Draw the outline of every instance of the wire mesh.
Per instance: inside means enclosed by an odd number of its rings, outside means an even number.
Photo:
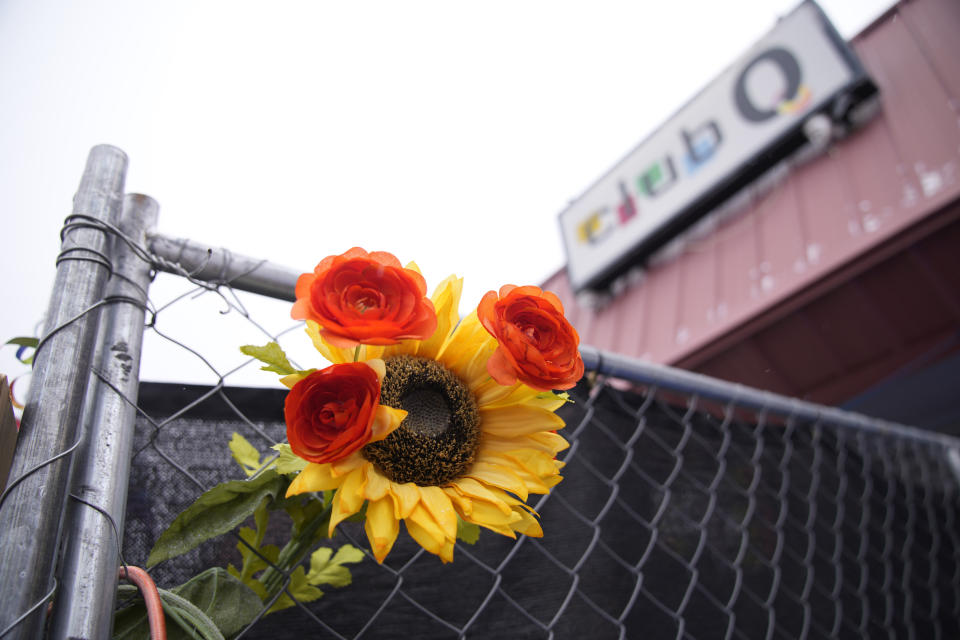
[[[960,561],[956,526],[957,482],[941,447],[931,440],[887,436],[713,402],[656,389],[624,391],[602,379],[575,389],[576,403],[562,409],[572,446],[565,454],[564,481],[536,503],[546,535],[540,539],[482,535],[475,545],[458,544],[455,562],[446,566],[403,537],[382,566],[369,559],[355,568],[353,586],[328,592],[321,600],[264,617],[242,636],[249,638],[285,637],[390,638],[402,631],[423,638],[491,637],[694,638],[916,637],[945,639],[960,634]],[[279,413],[283,392],[227,388],[207,398],[206,404],[155,428],[145,419],[140,422],[125,542],[127,556],[142,559],[158,532],[209,483],[237,474],[222,452],[232,429],[264,443],[284,435]],[[153,570],[160,583],[178,584],[203,567],[237,561],[236,539],[220,539]],[[157,386],[145,400],[150,411],[164,410],[171,389]],[[360,526],[347,524],[335,541],[367,546]]]
[[[403,535],[382,566],[369,557],[353,569],[353,585],[330,590],[320,600],[259,618],[240,637],[392,638],[401,632],[423,638],[500,637],[523,638],[676,638],[953,637],[960,633],[960,542],[957,531],[958,484],[941,440],[905,430],[861,429],[778,410],[739,404],[734,386],[726,399],[655,385],[638,386],[592,374],[573,391],[574,402],[561,410],[571,448],[563,453],[565,480],[548,495],[531,501],[541,516],[545,537],[513,540],[485,532],[474,546],[459,542],[452,565],[444,565]],[[225,451],[231,433],[236,430],[262,450],[283,439],[282,392],[224,386],[211,387],[154,386],[139,418],[124,547],[129,562],[142,562],[160,531],[207,487],[244,476]],[[164,586],[179,584],[204,567],[238,563],[237,538],[227,536],[153,569],[154,577]],[[330,544],[349,543],[367,549],[361,525],[345,523]]]
[[[905,429],[855,428],[824,416],[794,415],[779,401],[773,408],[739,403],[737,388],[714,384],[708,396],[666,380],[640,385],[591,372],[571,394],[575,402],[560,410],[571,447],[562,453],[565,480],[548,495],[530,499],[541,516],[545,537],[509,539],[483,531],[477,544],[458,543],[453,564],[444,565],[403,534],[382,566],[370,556],[352,568],[353,584],[268,616],[269,602],[238,638],[392,638],[402,633],[420,638],[674,638],[957,637],[960,633],[960,546],[957,529],[958,481],[945,441]],[[238,344],[288,338],[295,325],[278,330],[256,320],[246,297],[226,283],[199,283],[186,271],[185,290],[158,304],[152,290],[148,330],[155,347],[145,349],[144,358],[183,354],[213,380],[211,385],[144,385],[138,399],[126,398],[138,411],[123,544],[124,562],[142,566],[152,545],[177,514],[217,482],[245,477],[226,451],[230,435],[237,431],[261,450],[284,439],[281,390],[243,388],[229,385],[251,363],[210,356],[199,326],[224,334],[221,323],[239,322]],[[171,588],[207,567],[240,563],[237,531],[151,569],[158,586]],[[330,545],[348,542],[367,550],[361,524],[344,522]],[[164,318],[179,309],[191,322],[178,334],[164,329]],[[267,540],[279,537],[286,524],[278,519]]]

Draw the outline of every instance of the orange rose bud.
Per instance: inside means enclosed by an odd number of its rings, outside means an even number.
[[[376,372],[364,362],[336,364],[310,374],[295,384],[286,397],[284,409],[288,441],[294,454],[308,461],[319,463],[331,462],[344,458],[371,441],[373,424],[379,400],[380,382]]]
[[[386,252],[368,252],[361,248],[355,247],[341,255],[327,257],[318,264],[313,273],[301,274],[296,285],[296,301],[290,314],[294,319],[315,321],[321,326],[320,333],[327,342],[336,347],[351,348],[360,344],[377,345],[391,345],[406,339],[428,339],[437,327],[436,311],[430,299],[426,297],[426,282],[418,272],[403,267],[396,257]]]
[[[484,295],[478,307],[478,318],[487,331],[498,341],[498,347],[487,362],[487,369],[492,378],[501,385],[512,385],[519,381],[537,390],[571,389],[583,375],[584,365],[578,350],[579,337],[576,331],[565,318],[562,304],[555,294],[533,286],[504,285],[498,292],[490,291]]]

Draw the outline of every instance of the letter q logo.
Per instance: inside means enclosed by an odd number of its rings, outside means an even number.
[[[765,121],[779,114],[794,113],[800,111],[808,105],[811,95],[810,89],[802,83],[802,73],[798,61],[787,49],[780,47],[773,47],[762,52],[753,58],[740,73],[735,84],[734,99],[737,108],[746,120],[756,123]]]

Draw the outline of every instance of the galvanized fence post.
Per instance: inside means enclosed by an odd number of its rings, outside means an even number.
[[[141,350],[151,264],[120,237],[114,239],[114,274],[108,285],[106,299],[110,304],[102,314],[92,377],[83,422],[87,437],[78,454],[65,535],[65,550],[60,573],[62,582],[55,601],[51,633],[54,638],[107,638],[111,636],[123,526],[135,424]],[[155,225],[158,209],[156,201],[144,195],[129,194],[125,196],[120,231],[139,248],[145,246],[147,232]]]
[[[31,387],[8,484],[0,504],[0,637],[35,638],[43,631],[47,602],[56,591],[55,569],[74,451],[81,437],[80,421],[85,390],[88,384],[99,309],[95,305],[101,298],[112,267],[107,252],[108,235],[101,225],[118,222],[128,157],[118,148],[102,145],[91,149],[73,208],[62,233],[62,245],[43,338],[36,352]]]

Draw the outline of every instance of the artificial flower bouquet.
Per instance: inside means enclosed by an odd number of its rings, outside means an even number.
[[[563,390],[573,387],[584,374],[577,333],[565,318],[559,298],[537,287],[506,285],[483,296],[476,310],[461,320],[458,309],[463,279],[447,277],[428,298],[426,283],[414,262],[404,267],[391,253],[354,249],[325,259],[298,279],[292,318],[306,321],[306,332],[319,352],[331,365],[320,369],[296,370],[276,343],[241,347],[290,389],[283,406],[288,438],[266,457],[235,433],[229,447],[250,478],[217,485],[182,513],[159,539],[148,560],[148,566],[196,547],[203,540],[232,530],[254,515],[255,528],[240,528],[241,566],[200,574],[241,592],[254,606],[252,617],[267,603],[272,611],[321,597],[320,585],[342,586],[351,580],[346,564],[361,560],[364,554],[349,545],[312,551],[309,571],[301,564],[309,552],[346,519],[362,520],[374,559],[382,564],[399,536],[401,520],[416,543],[445,562],[452,562],[457,538],[474,543],[481,527],[509,537],[543,535],[536,512],[526,504],[529,494],[545,494],[562,479],[557,454],[569,445],[557,432],[565,424],[554,412],[568,400]],[[279,509],[289,513],[292,524],[290,542],[282,549],[263,543],[269,514]],[[232,615],[225,636],[242,628],[243,616]],[[234,602],[223,602],[229,611],[239,609]]]

